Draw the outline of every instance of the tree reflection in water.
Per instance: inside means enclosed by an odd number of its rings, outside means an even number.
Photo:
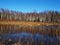
[[[53,36],[53,37],[47,35],[39,34],[38,33],[34,34],[22,32],[23,33],[10,34],[5,35],[3,38],[5,45],[16,45],[14,44],[19,45],[53,45],[51,44],[55,45],[58,45],[58,40],[59,42],[58,38]]]

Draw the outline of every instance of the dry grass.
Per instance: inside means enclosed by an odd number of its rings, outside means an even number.
[[[31,22],[19,21],[0,21],[0,26],[1,24],[6,25],[22,25],[29,26],[33,26],[44,25],[48,25],[46,26],[51,25],[60,25],[60,23],[53,23],[41,22]]]

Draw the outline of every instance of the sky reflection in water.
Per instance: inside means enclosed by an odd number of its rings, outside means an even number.
[[[12,39],[11,43],[12,42],[13,43],[17,42],[21,37],[21,41],[24,42],[24,39],[25,41],[27,37],[30,42],[31,40],[32,39],[37,42],[40,42],[44,40],[45,42],[49,42],[51,38],[53,42],[58,42],[58,41],[57,37],[50,37],[47,35],[43,36],[45,35],[40,34],[36,33],[38,34],[34,34],[22,32],[22,33],[10,34],[5,35],[2,39],[5,41],[9,39]]]

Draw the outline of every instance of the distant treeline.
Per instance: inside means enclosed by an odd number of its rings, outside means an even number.
[[[6,9],[2,9],[4,8],[0,9],[0,20],[10,20],[21,21],[25,21],[38,22],[60,22],[60,13],[56,11],[48,11],[39,13],[35,12],[30,13],[26,13],[15,11],[10,11]]]

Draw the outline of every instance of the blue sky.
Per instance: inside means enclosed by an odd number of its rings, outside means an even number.
[[[60,0],[0,0],[0,8],[2,8],[12,10],[25,12],[32,12],[36,10],[38,12],[47,11],[51,10],[58,11],[60,12]]]

